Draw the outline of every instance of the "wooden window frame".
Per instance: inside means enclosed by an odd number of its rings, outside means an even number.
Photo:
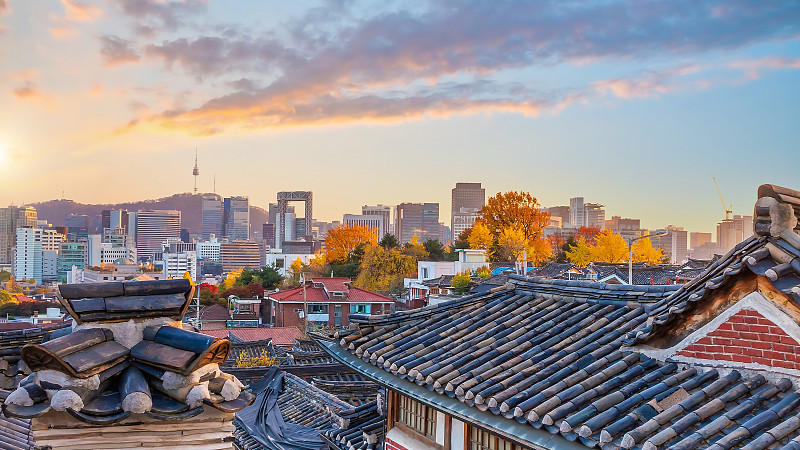
[[[393,391],[389,389],[388,396],[388,400],[389,406],[387,410],[387,432],[393,428],[397,428],[405,434],[419,441],[435,450],[450,450],[450,437],[448,434],[451,422],[445,413],[445,445],[436,443],[437,420],[436,416],[438,412],[433,408],[423,403]],[[434,413],[433,427],[434,435],[430,436],[425,435],[407,425],[399,420],[400,415],[399,408],[402,397],[420,404]]]
[[[500,441],[511,444],[511,450],[532,450],[517,443],[515,443],[478,427],[467,424],[465,424],[464,450],[472,450],[472,431],[475,430],[480,433],[487,433],[490,437],[495,439],[495,450],[504,450],[499,447]]]

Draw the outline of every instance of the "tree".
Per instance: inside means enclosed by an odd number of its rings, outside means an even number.
[[[470,249],[476,249],[489,250],[494,241],[494,237],[488,227],[483,222],[479,221],[472,227],[467,239]]]
[[[397,293],[403,289],[403,277],[415,277],[417,269],[415,258],[402,254],[398,249],[387,249],[380,246],[371,246],[366,249],[361,265],[361,270],[353,285],[360,288],[375,291]]]
[[[298,256],[290,265],[290,270],[292,274],[292,284],[299,284],[304,265],[302,259]]]
[[[325,252],[317,252],[314,256],[310,258],[306,270],[311,274],[317,276],[324,276],[330,274],[330,266],[327,262]]]
[[[331,262],[346,263],[350,262],[353,257],[356,250],[361,244],[372,245],[377,244],[376,231],[374,228],[363,226],[345,224],[329,230],[325,243],[327,260]]]
[[[471,234],[472,228],[467,228],[459,234],[456,240],[452,243],[451,250],[466,249],[470,249],[470,244],[468,240],[469,235]]]
[[[443,245],[439,240],[433,239],[428,239],[423,243],[423,247],[428,254],[430,259],[434,261],[440,261],[444,259],[445,255],[445,249]]]
[[[645,238],[637,241],[632,245],[632,256],[633,262],[642,262],[653,265],[661,263],[664,257],[664,253],[663,249],[653,247],[649,238]]]
[[[13,301],[13,297],[6,291],[4,290],[0,290],[0,305],[9,302]]]
[[[523,252],[526,247],[526,241],[524,231],[520,228],[512,226],[506,226],[501,232],[498,238],[499,254],[498,256],[504,260],[509,261],[517,261],[522,259]]]
[[[591,253],[593,261],[599,261],[615,263],[627,261],[628,252],[627,248],[627,244],[623,238],[609,229],[607,229],[597,235],[595,239],[596,244],[592,249]]]
[[[406,243],[403,248],[402,253],[413,258],[418,261],[428,259],[429,253],[425,249],[423,245],[419,243],[417,234],[415,233],[412,237],[411,241]]]
[[[601,233],[600,229],[596,227],[590,227],[582,226],[576,231],[575,239],[582,237],[585,239],[587,245],[591,246],[595,244],[595,239],[597,235]]]
[[[390,233],[386,233],[383,237],[379,243],[379,245],[385,249],[390,249],[399,248],[400,244],[395,235]]]
[[[578,268],[584,268],[588,266],[588,264],[592,262],[592,250],[586,242],[585,238],[581,236],[574,245],[569,246],[569,250],[565,252],[567,259]]]
[[[12,277],[11,273],[8,272],[3,270],[4,271],[0,271],[0,282],[4,282],[10,280]]]
[[[273,265],[262,267],[258,272],[258,278],[260,279],[262,287],[266,289],[272,290],[276,288],[282,282],[283,278],[278,269]]]
[[[463,271],[465,272],[460,272],[455,275],[452,281],[452,286],[457,294],[461,295],[465,293],[469,289],[472,284],[472,280],[471,279],[468,271]]]
[[[483,279],[490,278],[491,276],[491,270],[488,266],[484,265],[485,266],[481,266],[474,271],[476,276]]]
[[[503,230],[510,226],[520,229],[527,240],[542,238],[544,228],[549,222],[550,214],[540,210],[541,206],[536,198],[525,192],[510,191],[505,193],[499,193],[489,199],[487,203],[480,212],[482,217],[479,221],[486,225],[493,234],[498,237]]]

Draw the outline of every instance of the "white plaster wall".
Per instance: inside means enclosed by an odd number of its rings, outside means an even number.
[[[411,437],[402,432],[399,428],[395,427],[390,430],[387,434],[386,437],[409,450],[429,450],[431,446]]]
[[[440,445],[444,445],[445,441],[445,415],[440,412],[436,412],[436,437],[435,442]]]
[[[465,428],[464,423],[456,419],[452,419],[451,440],[451,449],[460,450],[465,448],[466,437],[464,434],[464,430]]]

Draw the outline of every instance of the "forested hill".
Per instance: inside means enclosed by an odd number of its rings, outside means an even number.
[[[63,225],[66,216],[70,214],[85,214],[92,218],[95,225],[99,225],[102,210],[109,209],[124,209],[130,211],[136,211],[146,209],[169,210],[181,210],[181,227],[188,229],[190,233],[201,233],[201,198],[202,194],[182,193],[154,200],[145,200],[141,201],[111,204],[84,204],[65,199],[34,203],[28,205],[36,208],[39,220],[45,220],[54,225]],[[267,221],[267,213],[263,208],[250,206],[252,230],[260,230],[260,226]]]

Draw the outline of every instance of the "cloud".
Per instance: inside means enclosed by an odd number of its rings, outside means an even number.
[[[796,58],[794,59],[770,56],[755,60],[738,61],[731,64],[731,67],[745,71],[750,79],[757,79],[761,71],[768,70],[793,69],[800,69],[800,58]]]
[[[71,26],[67,25],[54,25],[56,26],[49,27],[48,30],[52,36],[59,39],[63,39],[75,36],[77,35],[77,29]]]
[[[66,10],[66,19],[72,21],[81,21],[85,22],[89,21],[93,21],[103,16],[103,10],[95,5],[90,5],[80,1],[74,0],[62,0]]]
[[[47,97],[36,89],[34,83],[31,81],[26,81],[20,86],[19,86],[12,91],[15,96],[20,99],[43,99]]]
[[[112,35],[104,35],[99,38],[101,42],[101,47],[100,52],[105,66],[113,66],[128,63],[133,63],[139,61],[140,57],[129,41]]]
[[[417,12],[401,11],[377,12],[364,18],[321,16],[316,10],[287,25],[284,34],[228,30],[206,35],[168,40],[144,46],[143,56],[161,61],[166,69],[201,79],[217,79],[232,91],[210,95],[207,101],[192,108],[176,107],[151,116],[138,118],[137,123],[156,122],[166,127],[187,128],[204,133],[215,132],[230,126],[265,127],[294,124],[366,120],[401,120],[426,114],[449,114],[482,110],[513,110],[531,114],[550,109],[556,110],[575,100],[608,94],[621,98],[653,97],[681,88],[672,80],[693,73],[698,67],[687,65],[672,73],[653,71],[634,78],[612,78],[590,82],[569,92],[551,88],[519,95],[486,91],[499,85],[479,83],[510,70],[544,68],[567,64],[587,66],[595,62],[636,64],[675,58],[695,58],[713,51],[727,51],[759,43],[800,36],[800,5],[796,2],[765,2],[738,0],[649,2],[614,0],[603,2],[526,2],[465,0],[453,3],[433,2]],[[458,94],[442,80],[467,79]],[[416,85],[430,86],[427,92],[413,91]],[[260,84],[239,82],[259,78]]]
[[[136,30],[143,35],[151,35],[158,29],[165,29],[171,31],[178,29],[184,22],[187,16],[194,15],[206,11],[207,0],[180,0],[176,1],[164,0],[118,0],[123,12],[137,21]]]
[[[0,0],[0,16],[2,16],[9,13],[10,12],[10,8],[7,0]]]

